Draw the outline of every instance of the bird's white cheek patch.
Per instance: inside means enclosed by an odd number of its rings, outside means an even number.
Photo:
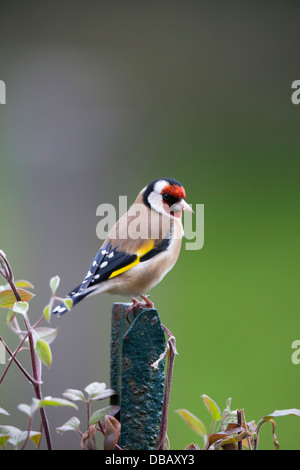
[[[163,208],[167,214],[172,216],[176,218],[180,218],[182,214],[182,210],[181,210],[177,212],[172,211],[171,207],[165,202],[163,202]]]

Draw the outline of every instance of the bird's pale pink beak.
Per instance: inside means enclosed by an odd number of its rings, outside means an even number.
[[[181,199],[180,204],[182,206],[182,210],[183,210],[194,213],[194,211],[187,202],[183,199]]]

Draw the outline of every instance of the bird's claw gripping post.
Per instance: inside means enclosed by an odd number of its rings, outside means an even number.
[[[131,298],[132,302],[132,306],[131,304],[127,309],[126,314],[126,319],[130,324],[129,316],[132,311],[133,311],[134,315],[136,310],[144,308],[154,308],[154,303],[149,299],[149,295],[141,295],[141,297],[143,300],[144,301],[139,301],[139,300],[133,297],[134,298]]]

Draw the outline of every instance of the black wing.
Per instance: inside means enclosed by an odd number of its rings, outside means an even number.
[[[150,259],[168,248],[170,241],[170,237],[166,237],[157,248],[155,246],[141,256],[137,254],[129,254],[118,250],[118,245],[111,249],[111,242],[101,248],[91,263],[89,270],[81,284],[71,291],[66,297],[71,298],[73,302],[73,307],[88,295],[95,291],[100,283],[112,277],[114,277],[129,269],[136,264]],[[55,308],[52,313],[60,316],[68,310],[63,303]]]
[[[111,247],[111,243],[106,244],[108,245],[102,247],[94,258],[86,275],[82,283],[70,292],[65,298],[71,298],[73,302],[73,306],[80,302],[84,298],[95,290],[96,290],[98,284],[108,279],[114,272],[131,265],[137,258],[136,254],[132,255],[119,251],[117,246],[112,249]],[[55,308],[52,313],[62,315],[68,310],[63,303]]]

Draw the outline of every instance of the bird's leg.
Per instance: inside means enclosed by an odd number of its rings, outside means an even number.
[[[148,307],[150,308],[154,308],[154,303],[149,299],[149,295],[141,295],[142,300],[143,298],[144,304],[144,308]]]
[[[133,297],[132,299],[131,297],[132,302],[132,306],[131,304],[127,309],[126,314],[126,319],[130,324],[129,318],[128,318],[130,313],[138,307],[140,307],[141,302],[137,299]]]
[[[132,302],[132,306],[131,304],[127,309],[126,314],[126,320],[130,323],[128,316],[134,310],[141,308],[154,308],[154,303],[149,299],[149,295],[141,295],[141,297],[143,300],[144,301],[139,301],[139,300],[133,297],[134,298],[131,298]]]

